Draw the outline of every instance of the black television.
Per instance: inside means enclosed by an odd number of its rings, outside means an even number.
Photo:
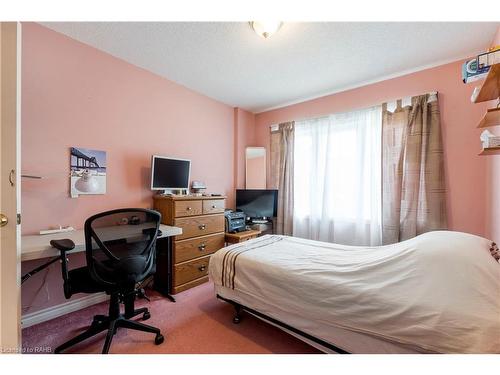
[[[187,191],[189,187],[190,167],[191,163],[190,160],[172,158],[155,155],[152,156],[151,171],[151,190],[163,190],[166,192],[170,191],[183,190]]]
[[[242,189],[236,189],[236,210],[244,212],[248,218],[255,219],[277,217],[277,212],[278,190]]]

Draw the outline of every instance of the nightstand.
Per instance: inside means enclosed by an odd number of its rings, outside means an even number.
[[[229,244],[231,244],[243,242],[257,237],[262,232],[259,230],[246,230],[248,231],[244,231],[236,233],[225,233],[225,242]]]

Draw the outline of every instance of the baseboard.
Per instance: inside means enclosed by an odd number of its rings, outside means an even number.
[[[23,315],[21,319],[21,325],[23,329],[55,318],[87,307],[107,300],[110,297],[104,293],[99,293],[86,296],[76,299],[54,306]]]

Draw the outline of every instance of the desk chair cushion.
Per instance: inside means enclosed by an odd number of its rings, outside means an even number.
[[[71,290],[71,294],[78,293],[95,293],[102,292],[106,291],[104,287],[93,279],[90,274],[88,267],[84,266],[86,267],[77,268],[69,271],[69,277],[71,281],[70,286]]]
[[[101,263],[97,270],[101,277],[108,278],[113,278],[120,281],[116,287],[106,287],[94,280],[91,275],[88,267],[81,267],[69,271],[70,286],[72,294],[79,293],[91,293],[106,292],[110,293],[117,289],[128,286],[132,287],[138,280],[137,276],[139,276],[143,270],[146,263],[146,257],[142,256],[131,256],[123,258],[118,262],[114,262],[108,261]]]

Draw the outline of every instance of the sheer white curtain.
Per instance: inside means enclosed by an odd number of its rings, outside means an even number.
[[[327,117],[296,121],[295,126],[294,167],[294,211],[293,232],[294,236],[336,243],[355,245],[381,245],[381,106],[361,110],[333,115]]]

